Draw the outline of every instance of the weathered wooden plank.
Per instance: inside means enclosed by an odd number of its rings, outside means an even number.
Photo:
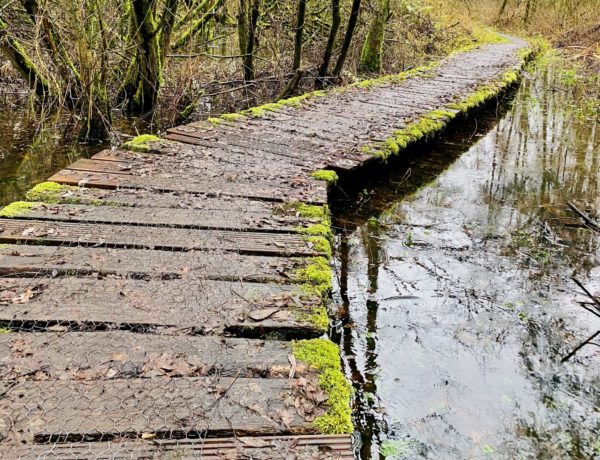
[[[221,159],[231,157],[231,161],[238,163],[245,164],[249,162],[257,162],[265,164],[277,164],[281,163],[291,166],[295,166],[298,171],[309,171],[320,168],[322,163],[320,156],[315,154],[311,159],[299,157],[279,155],[259,148],[254,144],[250,145],[234,142],[230,139],[226,140],[220,136],[216,136],[209,137],[178,134],[171,133],[164,136],[168,139],[175,140],[178,144],[186,145],[190,150],[199,149],[205,154],[209,153]]]
[[[236,459],[241,460],[252,459],[256,460],[291,459],[314,460],[350,460],[354,459],[350,435],[343,436],[297,436],[247,437],[216,439],[167,441],[160,440],[144,441],[107,441],[91,443],[62,444],[12,447],[0,449],[3,458],[18,458],[24,460],[44,458],[45,459],[86,459],[105,460],[117,458],[139,459],[160,458],[183,460],[199,459],[210,460]]]
[[[301,435],[292,436],[247,437],[168,440],[153,439],[149,441],[135,440],[106,441],[90,443],[78,443],[31,445],[0,448],[0,457],[24,460],[44,459],[79,460],[87,459],[102,460],[111,460],[117,458],[137,459],[160,458],[183,460],[221,460],[228,459],[246,460],[250,459],[257,460],[289,459],[306,460],[350,460],[354,459],[351,435]]]
[[[232,252],[210,251],[195,251],[183,252],[128,249],[74,247],[64,246],[57,247],[36,245],[5,245],[0,248],[0,276],[62,276],[111,275],[124,278],[155,279],[173,279],[187,277],[218,280],[289,283],[299,281],[298,271],[311,262],[312,258],[271,257],[242,255]]]
[[[152,178],[157,177],[178,177],[184,180],[194,176],[189,173],[196,170],[202,171],[201,178],[227,178],[232,177],[237,180],[272,181],[276,183],[283,178],[310,177],[290,164],[285,165],[271,164],[269,168],[265,168],[263,162],[254,162],[241,165],[230,160],[222,160],[198,151],[198,155],[191,155],[171,156],[165,155],[158,157],[153,161],[140,161],[134,158],[118,160],[90,159],[81,159],[70,165],[66,169],[96,173],[120,174]]]
[[[141,249],[180,250],[217,250],[238,252],[242,254],[261,255],[313,256],[323,254],[314,248],[314,244],[299,235],[289,234],[272,234],[256,232],[243,232],[212,230],[202,230],[137,226],[38,221],[34,220],[0,219],[0,243],[48,244],[59,245],[123,247]]]
[[[155,439],[148,441],[138,440],[103,441],[91,443],[43,444],[0,448],[0,458],[17,458],[21,460],[46,459],[79,460],[83,459],[110,460],[117,458],[142,459],[151,458],[162,458],[182,460],[219,460],[230,459],[244,460],[248,459],[261,460],[352,460],[354,456],[352,448],[352,438],[348,435],[303,435],[299,436],[278,436],[194,439],[168,440]]]
[[[34,188],[30,201],[39,201],[51,203],[61,203],[140,207],[156,207],[201,210],[219,210],[240,211],[254,213],[277,214],[284,214],[288,205],[282,203],[228,196],[208,196],[201,194],[192,194],[184,192],[163,192],[141,189],[107,189],[66,186],[61,190],[43,190],[43,184],[41,189]]]
[[[276,201],[290,201],[294,200],[317,204],[327,204],[327,186],[322,182],[301,177],[283,180],[279,183],[256,181],[246,181],[238,180],[234,177],[226,178],[204,178],[197,176],[192,178],[166,177],[140,177],[120,174],[94,173],[65,169],[52,176],[49,180],[55,182],[68,185],[75,185],[108,189],[127,188],[174,192],[202,193],[211,196],[228,196],[253,198]]]
[[[25,442],[66,442],[148,436],[162,438],[211,436],[292,434],[315,433],[317,429],[293,405],[298,391],[293,380],[275,379],[210,378],[179,378],[127,379],[84,382],[64,381],[8,383],[0,383],[0,391],[5,395],[0,401],[0,411],[6,441],[15,444]],[[315,405],[314,412],[318,414],[323,410]]]
[[[24,333],[10,333],[0,334],[0,381],[53,380],[104,380],[167,377],[200,377],[216,375],[223,377],[242,377],[289,378],[291,366],[289,356],[292,351],[292,343],[282,341],[269,341],[203,336],[170,336],[119,331],[100,332]],[[296,363],[295,376],[306,374],[309,369],[301,363]]]
[[[199,335],[231,333],[256,336],[275,331],[286,334],[292,330],[296,336],[317,336],[324,331],[312,323],[309,317],[322,302],[316,297],[304,295],[298,286],[188,279],[174,280],[138,280],[75,278],[37,278],[0,278],[0,323],[9,328],[26,328],[30,330],[44,330],[55,325],[63,325],[74,330],[115,329],[139,330],[182,329]]]
[[[264,232],[295,233],[316,223],[321,219],[314,219],[302,218],[291,215],[277,215],[271,214],[220,210],[208,210],[157,208],[152,209],[108,206],[94,206],[63,204],[39,204],[34,206],[14,210],[11,214],[11,218],[40,220],[47,221],[123,224],[164,227],[202,229],[234,230]]]

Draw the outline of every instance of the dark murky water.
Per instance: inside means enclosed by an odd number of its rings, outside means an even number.
[[[2,104],[0,111],[0,206],[22,199],[25,193],[35,184],[45,180],[53,174],[81,157],[88,157],[100,150],[100,146],[91,146],[79,144],[75,141],[65,143],[65,134],[71,129],[67,121],[61,116],[50,116],[42,122],[37,116],[29,115],[27,107],[14,107]]]
[[[574,109],[578,93],[558,71],[530,75],[509,105],[467,122],[449,138],[388,169],[393,170],[384,180],[365,184],[363,190],[337,202],[334,214],[341,234],[337,254],[339,281],[340,324],[335,334],[343,346],[346,368],[356,391],[356,425],[361,434],[361,458],[502,459],[600,459],[600,336],[563,364],[560,359],[600,328],[600,319],[587,311],[577,302],[589,302],[570,277],[577,276],[594,294],[600,294],[600,235],[582,226],[582,221],[566,207],[569,199],[597,218],[600,207],[600,128],[597,116]]]

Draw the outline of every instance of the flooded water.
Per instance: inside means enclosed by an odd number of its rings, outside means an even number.
[[[465,123],[441,143],[421,149],[405,161],[385,168],[389,171],[383,180],[368,183],[334,203],[335,224],[339,232],[337,258],[338,286],[336,297],[342,307],[334,336],[343,345],[345,366],[355,388],[356,427],[360,433],[360,456],[364,459],[394,458],[469,459],[600,459],[600,336],[563,363],[562,359],[600,328],[600,318],[588,311],[590,301],[571,278],[575,277],[595,294],[600,294],[600,235],[582,225],[583,221],[567,207],[568,200],[597,220],[600,207],[600,135],[597,115],[575,109],[579,93],[560,71],[532,71],[510,103]]]

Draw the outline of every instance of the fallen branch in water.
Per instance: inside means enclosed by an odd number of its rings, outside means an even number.
[[[573,277],[572,279],[584,292],[592,301],[594,303],[588,303],[589,307],[586,306],[586,304],[580,303],[578,304],[584,309],[598,317],[600,317],[600,301],[577,279]],[[568,355],[561,359],[562,363],[566,362],[585,346],[592,343],[595,338],[600,335],[600,330],[581,343],[574,349]]]
[[[562,357],[561,363],[563,363],[567,361],[572,357],[581,349],[585,346],[591,343],[596,337],[600,335],[600,330],[599,330],[575,348],[573,351],[563,358]]]
[[[584,292],[592,301],[594,307],[597,311],[595,314],[600,317],[600,301],[576,278],[572,278],[573,280]]]
[[[568,206],[577,214],[582,218],[588,227],[597,232],[600,232],[600,226],[592,219],[585,213],[577,208],[573,202],[569,201],[567,201]]]

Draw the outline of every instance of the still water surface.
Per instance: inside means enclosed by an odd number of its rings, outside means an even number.
[[[355,388],[356,424],[361,434],[360,458],[503,459],[600,459],[600,349],[597,343],[588,345],[563,364],[560,359],[600,328],[600,319],[583,309],[578,302],[589,302],[570,278],[576,276],[593,292],[600,294],[600,235],[582,226],[579,218],[566,207],[569,199],[598,219],[600,204],[600,137],[597,114],[575,110],[578,90],[564,82],[558,71],[531,72],[510,103],[467,122],[443,141],[418,152],[402,163],[388,166],[385,179],[362,184],[358,190],[334,202],[335,224],[339,231],[337,256],[339,319],[334,336],[343,346],[345,366]]]

